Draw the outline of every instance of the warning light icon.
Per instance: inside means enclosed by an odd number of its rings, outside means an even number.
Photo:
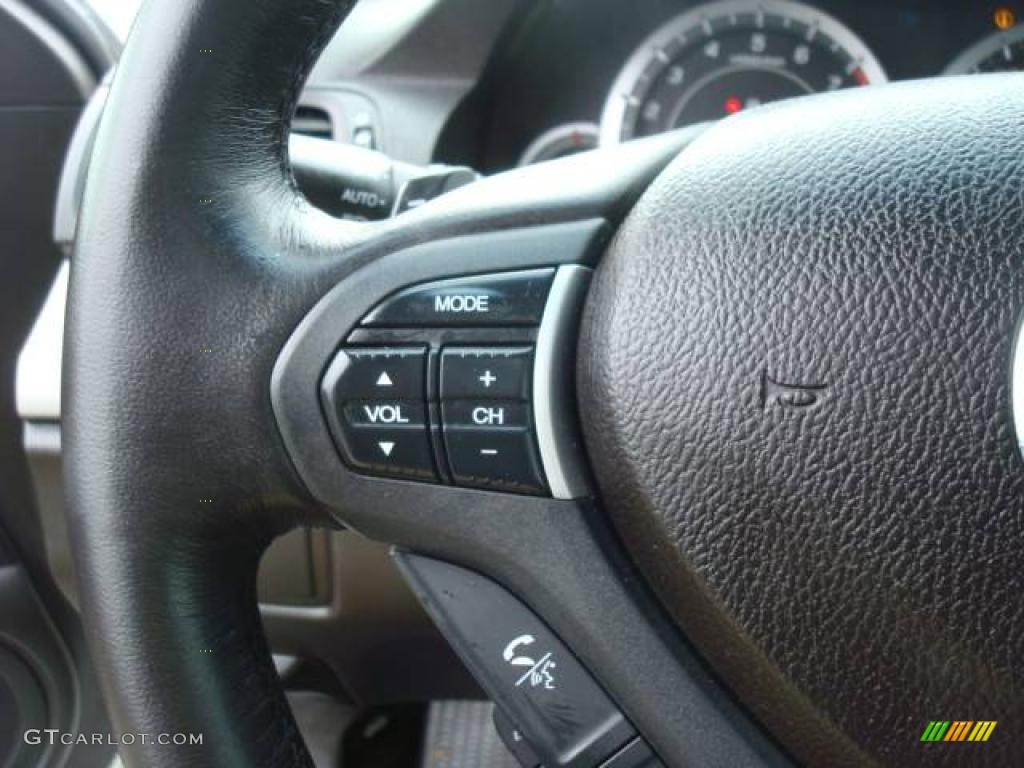
[[[1013,26],[1016,20],[1014,12],[1010,8],[1004,7],[1000,7],[994,11],[993,20],[996,27],[1001,30],[1006,30]]]

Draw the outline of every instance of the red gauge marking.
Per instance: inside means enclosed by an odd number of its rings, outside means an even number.
[[[864,86],[869,84],[869,80],[866,74],[862,68],[858,67],[853,71],[852,75],[855,81],[858,86]]]
[[[740,99],[735,96],[729,96],[724,103],[724,111],[729,115],[737,113],[743,109],[743,105]]]

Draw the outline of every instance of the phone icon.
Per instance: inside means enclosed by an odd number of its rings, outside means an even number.
[[[520,667],[533,667],[536,663],[534,659],[528,656],[522,655],[517,655],[517,649],[529,646],[536,642],[536,638],[528,633],[514,638],[506,647],[503,652],[503,658],[509,665]]]

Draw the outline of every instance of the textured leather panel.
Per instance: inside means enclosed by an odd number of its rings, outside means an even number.
[[[781,104],[727,120],[691,145],[643,196],[618,234],[594,282],[584,322],[578,382],[586,439],[604,500],[621,534],[668,609],[732,688],[800,759],[812,765],[1012,765],[1024,754],[1024,574],[1024,475],[1010,418],[1008,363],[1024,297],[1024,76],[957,78],[838,94]],[[924,745],[918,741],[929,719],[999,720],[989,743]]]
[[[93,157],[72,271],[64,379],[66,482],[83,613],[111,716],[118,732],[151,735],[121,750],[128,766],[304,766],[310,762],[280,690],[259,623],[254,578],[260,553],[272,537],[298,519],[319,519],[282,451],[269,402],[269,380],[276,353],[306,310],[328,288],[352,229],[331,222],[301,201],[286,170],[284,136],[297,92],[316,54],[346,12],[348,3],[316,0],[178,0],[146,3],[119,67]],[[203,733],[202,745],[168,746],[154,743],[158,733]]]

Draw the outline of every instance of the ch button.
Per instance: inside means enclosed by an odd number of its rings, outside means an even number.
[[[443,350],[441,365],[441,395],[443,400],[497,399],[527,401],[530,396],[530,384],[533,356],[533,349],[528,347],[490,348],[460,347],[448,347]]]
[[[529,402],[533,355],[532,347],[455,347],[443,348],[441,359],[441,393],[444,441],[453,478],[457,485],[520,493],[543,494],[547,489],[535,443]]]

